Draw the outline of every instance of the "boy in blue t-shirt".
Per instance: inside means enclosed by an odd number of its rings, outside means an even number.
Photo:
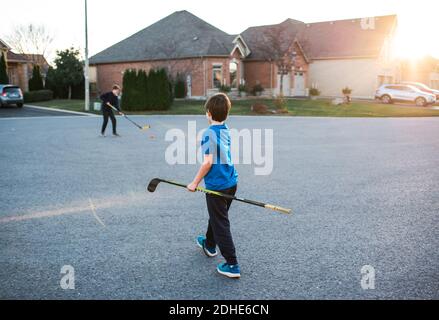
[[[203,178],[207,189],[218,191],[225,194],[235,195],[237,189],[238,175],[232,162],[231,151],[231,142],[229,129],[225,122],[231,108],[231,103],[227,95],[221,93],[213,96],[208,100],[205,106],[207,118],[210,126],[203,135],[201,143],[204,157],[203,162],[199,170],[192,183],[187,186],[188,190],[194,192]],[[217,266],[217,272],[231,278],[240,278],[240,268],[236,256],[235,249],[230,229],[230,225],[228,213],[232,200],[217,196],[206,194],[207,207],[209,215],[209,222],[206,236],[198,236],[197,243],[208,257],[213,257],[217,255],[216,246],[218,246],[226,262]]]

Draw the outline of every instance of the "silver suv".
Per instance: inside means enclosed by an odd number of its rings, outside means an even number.
[[[411,85],[399,84],[387,84],[383,85],[376,91],[375,98],[380,100],[385,103],[389,104],[397,101],[406,102],[412,102],[419,106],[426,106],[430,104],[434,104],[436,101],[436,97],[434,94],[426,93]]]
[[[21,90],[18,86],[12,85],[0,85],[0,107],[10,105],[16,105],[16,106],[21,108],[22,107],[24,102],[23,98],[23,94]]]

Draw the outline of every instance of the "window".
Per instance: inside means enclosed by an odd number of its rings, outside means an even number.
[[[212,75],[213,81],[213,88],[220,88],[222,84],[222,65],[213,65],[213,77]]]
[[[238,64],[235,62],[231,62],[229,66],[230,79],[230,83],[232,88],[237,88],[238,84],[237,78],[237,74]]]
[[[378,83],[380,86],[384,84],[390,84],[394,82],[393,79],[393,77],[391,76],[380,75],[379,77],[378,75]]]
[[[9,71],[8,69],[8,73],[9,83],[12,84],[17,84],[15,77],[15,73],[12,68]]]

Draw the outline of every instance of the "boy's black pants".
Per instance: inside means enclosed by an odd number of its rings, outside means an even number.
[[[234,265],[238,263],[236,256],[235,248],[230,229],[230,224],[228,216],[228,211],[231,205],[232,201],[218,196],[206,194],[206,198],[209,217],[208,229],[206,235],[206,246],[209,248],[215,248],[217,244],[221,253],[229,265]],[[219,192],[231,195],[235,195],[238,186],[236,186]]]
[[[113,113],[112,109],[108,108],[110,107],[103,106],[102,110],[103,114],[103,122],[102,126],[101,133],[104,134],[108,123],[108,118],[110,118],[112,122],[113,134],[115,134],[117,133],[116,128],[116,119]]]

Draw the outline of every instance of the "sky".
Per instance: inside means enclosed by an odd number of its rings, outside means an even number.
[[[325,21],[395,14],[398,14],[399,28],[396,37],[395,51],[398,56],[414,58],[429,54],[439,58],[439,43],[437,33],[439,29],[439,20],[437,16],[439,9],[439,1],[435,0],[320,0],[271,0],[267,1],[255,0],[223,0],[219,1],[197,0],[170,0],[152,1],[130,0],[88,0],[89,34],[89,47],[90,55],[95,54],[176,11],[186,10],[226,32],[232,34],[238,34],[251,26],[279,23],[288,18],[309,22]],[[51,59],[57,49],[64,49],[72,46],[83,51],[85,46],[84,33],[84,0],[16,0],[10,3],[20,10],[13,10],[14,14],[2,15],[0,21],[0,38],[5,40],[18,24],[43,24],[54,36]],[[4,7],[5,0],[0,0],[0,8]],[[18,11],[20,19],[16,19]]]

